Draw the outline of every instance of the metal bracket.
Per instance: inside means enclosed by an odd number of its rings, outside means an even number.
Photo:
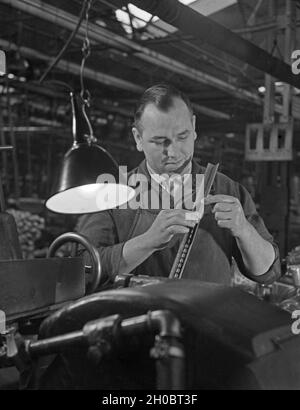
[[[286,123],[260,124],[261,123],[253,124],[248,124],[246,128],[245,159],[248,161],[292,161],[293,157],[293,149],[292,145],[293,141],[293,119]]]
[[[157,335],[156,334],[154,347],[150,350],[150,357],[156,359],[165,359],[169,357],[170,344],[163,338],[159,335]]]

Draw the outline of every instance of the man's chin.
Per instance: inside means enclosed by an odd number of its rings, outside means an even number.
[[[186,167],[185,161],[180,161],[176,162],[173,163],[171,162],[165,163],[163,169],[164,167],[164,172],[169,173],[177,173],[181,174],[182,170]]]
[[[180,168],[182,164],[180,163],[168,163],[164,165],[165,172],[166,171],[170,172],[174,172],[176,171]]]

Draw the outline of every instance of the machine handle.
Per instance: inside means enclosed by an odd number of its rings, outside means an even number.
[[[68,232],[61,235],[53,241],[48,250],[47,257],[54,257],[57,251],[60,247],[66,243],[70,242],[82,245],[89,253],[91,257],[92,264],[92,268],[91,272],[92,276],[92,281],[87,285],[86,290],[86,294],[90,294],[96,291],[98,287],[101,282],[102,277],[101,273],[102,273],[100,257],[98,250],[90,243],[86,237],[77,233],[73,232]]]

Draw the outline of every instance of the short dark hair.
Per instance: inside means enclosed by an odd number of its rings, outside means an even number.
[[[134,117],[134,125],[138,128],[140,124],[140,120],[142,116],[147,105],[153,103],[160,111],[166,112],[173,106],[174,100],[177,98],[183,100],[187,106],[192,116],[193,114],[193,110],[191,102],[187,96],[172,85],[162,83],[153,86],[145,90],[136,106]]]

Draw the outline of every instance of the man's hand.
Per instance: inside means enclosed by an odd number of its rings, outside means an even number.
[[[249,223],[246,218],[242,207],[238,199],[232,196],[224,195],[209,195],[205,200],[205,204],[215,204],[212,211],[219,227],[229,229],[234,237],[239,238],[243,236],[249,227]]]
[[[150,228],[144,233],[129,240],[124,244],[122,257],[119,268],[119,273],[129,273],[138,266],[157,250],[165,248],[176,234],[183,234],[188,233],[189,228],[193,228],[202,216],[202,213],[183,210],[173,210],[164,210],[160,211]]]
[[[238,199],[234,197],[225,195],[209,196],[205,200],[205,204],[215,204],[212,211],[219,227],[229,229],[236,240],[238,247],[240,250],[245,266],[249,273],[255,276],[259,276],[267,272],[274,261],[275,257],[275,253],[274,248],[271,243],[261,237],[254,227],[247,221],[242,207]]]
[[[167,246],[175,234],[184,234],[189,232],[189,228],[193,228],[198,221],[199,216],[199,212],[194,212],[183,210],[175,210],[162,210],[158,215],[152,225],[145,234],[151,247],[155,250],[162,249]]]

